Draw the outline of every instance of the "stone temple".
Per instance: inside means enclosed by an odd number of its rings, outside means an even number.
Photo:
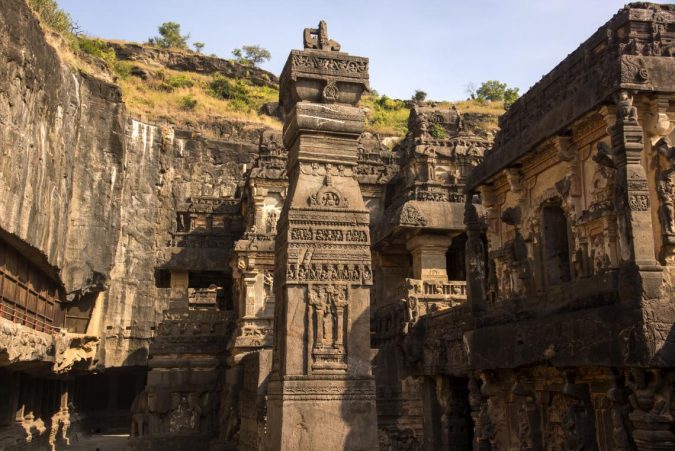
[[[291,51],[280,78],[251,67],[245,74],[260,85],[279,85],[278,115],[283,118],[283,131],[224,124],[217,139],[192,130],[153,125],[128,113],[115,81],[76,71],[63,62],[24,0],[2,2],[0,21],[0,449],[259,450],[551,450],[675,450],[675,88],[675,6],[637,2],[624,7],[508,109],[495,137],[455,108],[424,102],[411,103],[406,136],[395,142],[365,131],[365,114],[358,101],[369,88],[369,59],[348,54],[329,36],[325,22],[303,32],[304,49]],[[139,46],[117,44],[118,58],[157,58],[174,65],[196,64],[176,55],[144,54]],[[218,70],[240,77],[242,69],[220,60]],[[117,434],[125,437],[113,445],[85,445]]]

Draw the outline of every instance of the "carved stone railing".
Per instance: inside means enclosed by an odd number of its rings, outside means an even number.
[[[411,297],[415,297],[420,301],[426,302],[449,301],[453,303],[460,303],[465,302],[467,298],[466,291],[466,281],[430,280],[426,281],[416,279],[406,278],[397,291],[400,299],[407,299]]]
[[[416,279],[406,278],[394,293],[392,302],[378,308],[373,321],[373,327],[375,334],[376,344],[381,344],[392,339],[406,335],[412,326],[416,324],[420,318],[426,315],[454,308],[465,304],[467,300],[465,281],[431,280],[425,281]]]
[[[218,308],[218,298],[224,296],[223,288],[221,287],[214,286],[207,288],[198,288],[194,289],[190,288],[188,290],[188,300],[190,308],[203,309],[214,309]]]

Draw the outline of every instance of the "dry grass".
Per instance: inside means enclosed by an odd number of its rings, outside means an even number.
[[[209,86],[214,77],[190,72],[175,71],[167,69],[158,69],[134,61],[133,66],[143,69],[150,76],[145,80],[131,75],[118,77],[117,82],[122,90],[124,101],[129,111],[147,120],[166,121],[176,125],[198,122],[207,122],[216,117],[231,120],[260,123],[276,129],[281,129],[281,122],[274,118],[257,113],[263,103],[278,101],[278,90],[266,87],[247,86],[249,97],[247,104],[234,100],[227,100],[216,97],[210,93]],[[180,87],[171,87],[171,81],[178,79],[192,81],[192,86]],[[186,97],[196,101],[193,108],[185,108]]]
[[[73,38],[69,36],[65,37],[47,28],[43,28],[46,41],[55,51],[61,62],[75,71],[88,74],[109,82],[113,82],[113,76],[106,62],[100,59],[73,50]]]
[[[362,97],[360,104],[366,111],[367,119],[366,130],[370,132],[388,136],[404,136],[407,131],[407,126],[409,110],[403,101],[375,95],[369,94]]]
[[[461,101],[453,102],[460,113],[477,113],[494,115],[498,117],[505,112],[503,102],[483,102],[476,100],[467,100]]]

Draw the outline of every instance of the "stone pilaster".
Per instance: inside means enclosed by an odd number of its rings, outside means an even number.
[[[327,39],[323,21],[318,30],[305,30],[305,50],[291,52],[281,77],[280,99],[286,114],[283,139],[288,152],[289,193],[277,224],[275,290],[275,327],[273,372],[269,387],[267,449],[358,449],[369,450],[377,448],[377,424],[375,406],[375,388],[370,366],[369,306],[372,277],[368,211],[364,203],[354,171],[357,160],[357,141],[364,127],[364,112],[355,105],[368,85],[368,59],[334,51],[340,45]]]
[[[611,134],[614,158],[617,166],[617,178],[615,188],[616,206],[620,209],[623,222],[621,231],[624,235],[622,239],[621,256],[622,260],[635,262],[638,266],[654,264],[653,239],[651,235],[651,227],[647,230],[647,225],[651,225],[650,204],[646,174],[641,162],[644,140],[643,132],[638,122],[636,108],[632,106],[632,98],[629,94],[624,92],[617,114],[617,120],[611,130]],[[635,240],[636,235],[640,235],[640,240]]]
[[[471,195],[469,193],[465,208],[465,216],[464,220],[467,235],[466,250],[467,294],[471,310],[474,315],[481,315],[487,309],[487,285],[486,250],[481,235],[484,227],[480,220],[475,205],[472,204]]]
[[[640,270],[641,293],[636,292],[637,285],[629,274],[621,279],[627,281],[626,289],[620,289],[623,298],[638,299],[642,296],[650,298],[657,297],[662,279],[658,273],[662,269],[655,258],[650,198],[646,173],[641,161],[645,143],[642,128],[638,122],[637,111],[630,93],[624,91],[619,94],[616,123],[610,128],[613,157],[616,167],[615,198],[622,269],[633,274],[635,269]],[[649,273],[657,272],[654,276]]]
[[[432,280],[434,279],[447,280],[448,278],[446,267],[446,254],[448,249],[452,242],[452,238],[448,235],[417,234],[406,242],[406,246],[413,258],[413,278],[423,280]]]

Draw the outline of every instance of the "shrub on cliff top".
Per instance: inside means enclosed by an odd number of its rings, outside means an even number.
[[[425,91],[419,90],[415,90],[414,95],[413,93],[412,99],[414,102],[421,103],[425,101],[427,97],[427,93]]]
[[[156,45],[163,48],[170,48],[187,49],[187,42],[190,36],[189,34],[185,35],[181,35],[181,25],[175,22],[166,22],[158,26],[159,36],[153,37],[148,40],[148,44]]]
[[[399,135],[401,136],[405,134],[407,130],[407,122],[409,111],[404,102],[400,100],[391,98],[385,95],[380,95],[371,91],[371,93],[362,97],[361,105],[368,110],[367,117],[368,130],[379,133]]]
[[[114,50],[109,43],[99,39],[86,37],[87,36],[77,36],[73,44],[73,48],[87,54],[101,59],[107,63],[108,67],[113,68],[116,61],[116,55]]]
[[[503,101],[506,109],[518,99],[519,95],[519,88],[509,88],[506,83],[495,80],[489,80],[481,84],[481,85],[475,93],[475,99],[482,101]]]
[[[74,25],[72,19],[69,14],[59,8],[58,3],[54,0],[29,0],[28,2],[30,7],[37,13],[44,25],[61,34],[72,34],[74,30]]]
[[[123,79],[127,79],[131,74],[133,69],[133,65],[129,62],[125,61],[116,61],[113,66],[113,71],[119,78]]]
[[[240,49],[236,49],[232,51],[232,53],[238,63],[246,65],[256,66],[261,63],[270,60],[271,54],[268,50],[257,45],[245,45]]]

